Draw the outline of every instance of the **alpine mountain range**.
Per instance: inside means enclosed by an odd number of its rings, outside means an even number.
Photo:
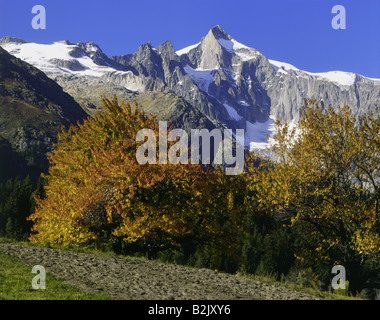
[[[116,56],[107,56],[98,45],[92,42],[71,43],[67,41],[60,41],[49,44],[39,44],[12,37],[5,37],[0,40],[0,46],[14,56],[42,71],[49,78],[57,83],[90,116],[101,107],[101,95],[108,97],[115,95],[121,100],[130,101],[136,100],[145,110],[158,116],[159,120],[173,121],[176,127],[193,128],[224,128],[245,130],[245,148],[253,150],[266,147],[266,136],[272,134],[274,127],[274,120],[297,122],[301,115],[305,99],[316,99],[323,106],[349,105],[356,116],[374,110],[380,98],[380,79],[373,79],[354,73],[335,71],[319,73],[313,73],[301,70],[290,64],[269,59],[256,49],[245,46],[234,39],[219,26],[215,26],[198,43],[176,51],[169,40],[154,48],[150,43],[142,44],[135,53]]]

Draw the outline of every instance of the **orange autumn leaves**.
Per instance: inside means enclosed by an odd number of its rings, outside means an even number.
[[[145,127],[154,131],[158,142],[159,127],[157,119],[128,104],[119,104],[116,98],[112,100],[103,99],[103,111],[77,127],[62,132],[54,153],[49,156],[51,165],[47,176],[46,199],[37,199],[37,210],[29,217],[34,223],[31,241],[62,245],[85,244],[95,241],[108,241],[111,237],[122,238],[128,245],[138,241],[154,241],[180,247],[190,237],[194,243],[208,246],[216,252],[238,256],[247,231],[246,226],[250,216],[262,211],[281,223],[297,230],[307,240],[296,254],[300,260],[348,263],[352,260],[363,261],[368,258],[378,258],[380,249],[379,225],[380,175],[380,117],[371,113],[356,119],[348,107],[322,109],[315,101],[308,101],[296,131],[279,123],[273,146],[277,161],[260,160],[252,152],[245,166],[245,172],[238,176],[226,176],[221,169],[190,164],[138,164],[135,151],[142,142],[136,142],[136,133]]]
[[[136,150],[142,142],[136,143],[136,133],[144,128],[153,130],[158,138],[158,122],[156,118],[141,111],[137,105],[121,104],[115,98],[111,100],[103,99],[104,111],[86,120],[77,127],[72,126],[69,130],[61,133],[54,153],[49,156],[51,166],[47,176],[46,199],[37,199],[38,206],[35,213],[29,218],[34,222],[32,241],[64,245],[87,243],[107,237],[118,237],[129,243],[144,239],[161,241],[178,247],[184,237],[191,236],[197,241],[233,250],[235,244],[232,240],[232,233],[224,230],[220,224],[220,220],[226,221],[234,226],[234,233],[243,228],[243,218],[233,201],[234,195],[239,193],[240,183],[228,184],[227,179],[233,183],[234,177],[226,178],[221,170],[206,170],[199,165],[169,164],[164,165],[154,164],[140,165],[136,159]],[[211,198],[216,189],[219,193]]]

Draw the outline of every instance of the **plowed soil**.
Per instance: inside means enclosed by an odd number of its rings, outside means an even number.
[[[308,300],[317,298],[309,295],[278,286],[268,284],[240,276],[222,273],[207,269],[198,269],[175,265],[170,265],[144,260],[129,258],[121,258],[114,256],[75,252],[66,250],[61,250],[37,246],[24,245],[11,243],[0,243],[0,250],[19,259],[30,266],[42,265],[48,273],[78,288],[91,293],[98,293],[107,292],[113,299],[132,300],[213,300],[257,299],[272,300]]]

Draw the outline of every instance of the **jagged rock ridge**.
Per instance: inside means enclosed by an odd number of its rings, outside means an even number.
[[[298,121],[304,105],[304,99],[317,99],[323,105],[350,105],[355,116],[374,109],[380,98],[380,80],[372,79],[356,74],[336,71],[324,73],[312,73],[301,70],[289,64],[268,59],[256,49],[245,46],[228,35],[220,26],[215,26],[198,43],[177,51],[168,40],[155,48],[149,43],[142,44],[134,54],[107,57],[95,43],[82,43],[56,42],[51,44],[45,55],[37,61],[30,53],[37,44],[29,43],[19,39],[7,38],[0,39],[0,45],[12,53],[37,66],[55,80],[85,107],[98,107],[91,89],[100,88],[108,95],[116,93],[128,97],[150,92],[174,93],[199,110],[201,115],[217,126],[246,130],[245,145],[252,148],[263,148],[266,144],[266,134],[272,132],[275,119],[291,121]],[[58,49],[60,57],[53,56]]]

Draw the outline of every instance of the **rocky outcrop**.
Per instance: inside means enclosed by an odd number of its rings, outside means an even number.
[[[299,70],[288,69],[284,68],[277,71],[274,77],[266,87],[267,92],[271,99],[271,113],[277,118],[281,120],[298,120],[301,114],[303,103],[305,99],[315,99],[320,102],[321,106],[326,106],[330,105],[335,106],[348,104],[351,108],[355,116],[375,110],[375,106],[380,102],[380,81],[369,79],[360,75],[346,73],[339,76],[349,78],[344,81],[330,81],[326,79],[318,74],[313,74]]]

